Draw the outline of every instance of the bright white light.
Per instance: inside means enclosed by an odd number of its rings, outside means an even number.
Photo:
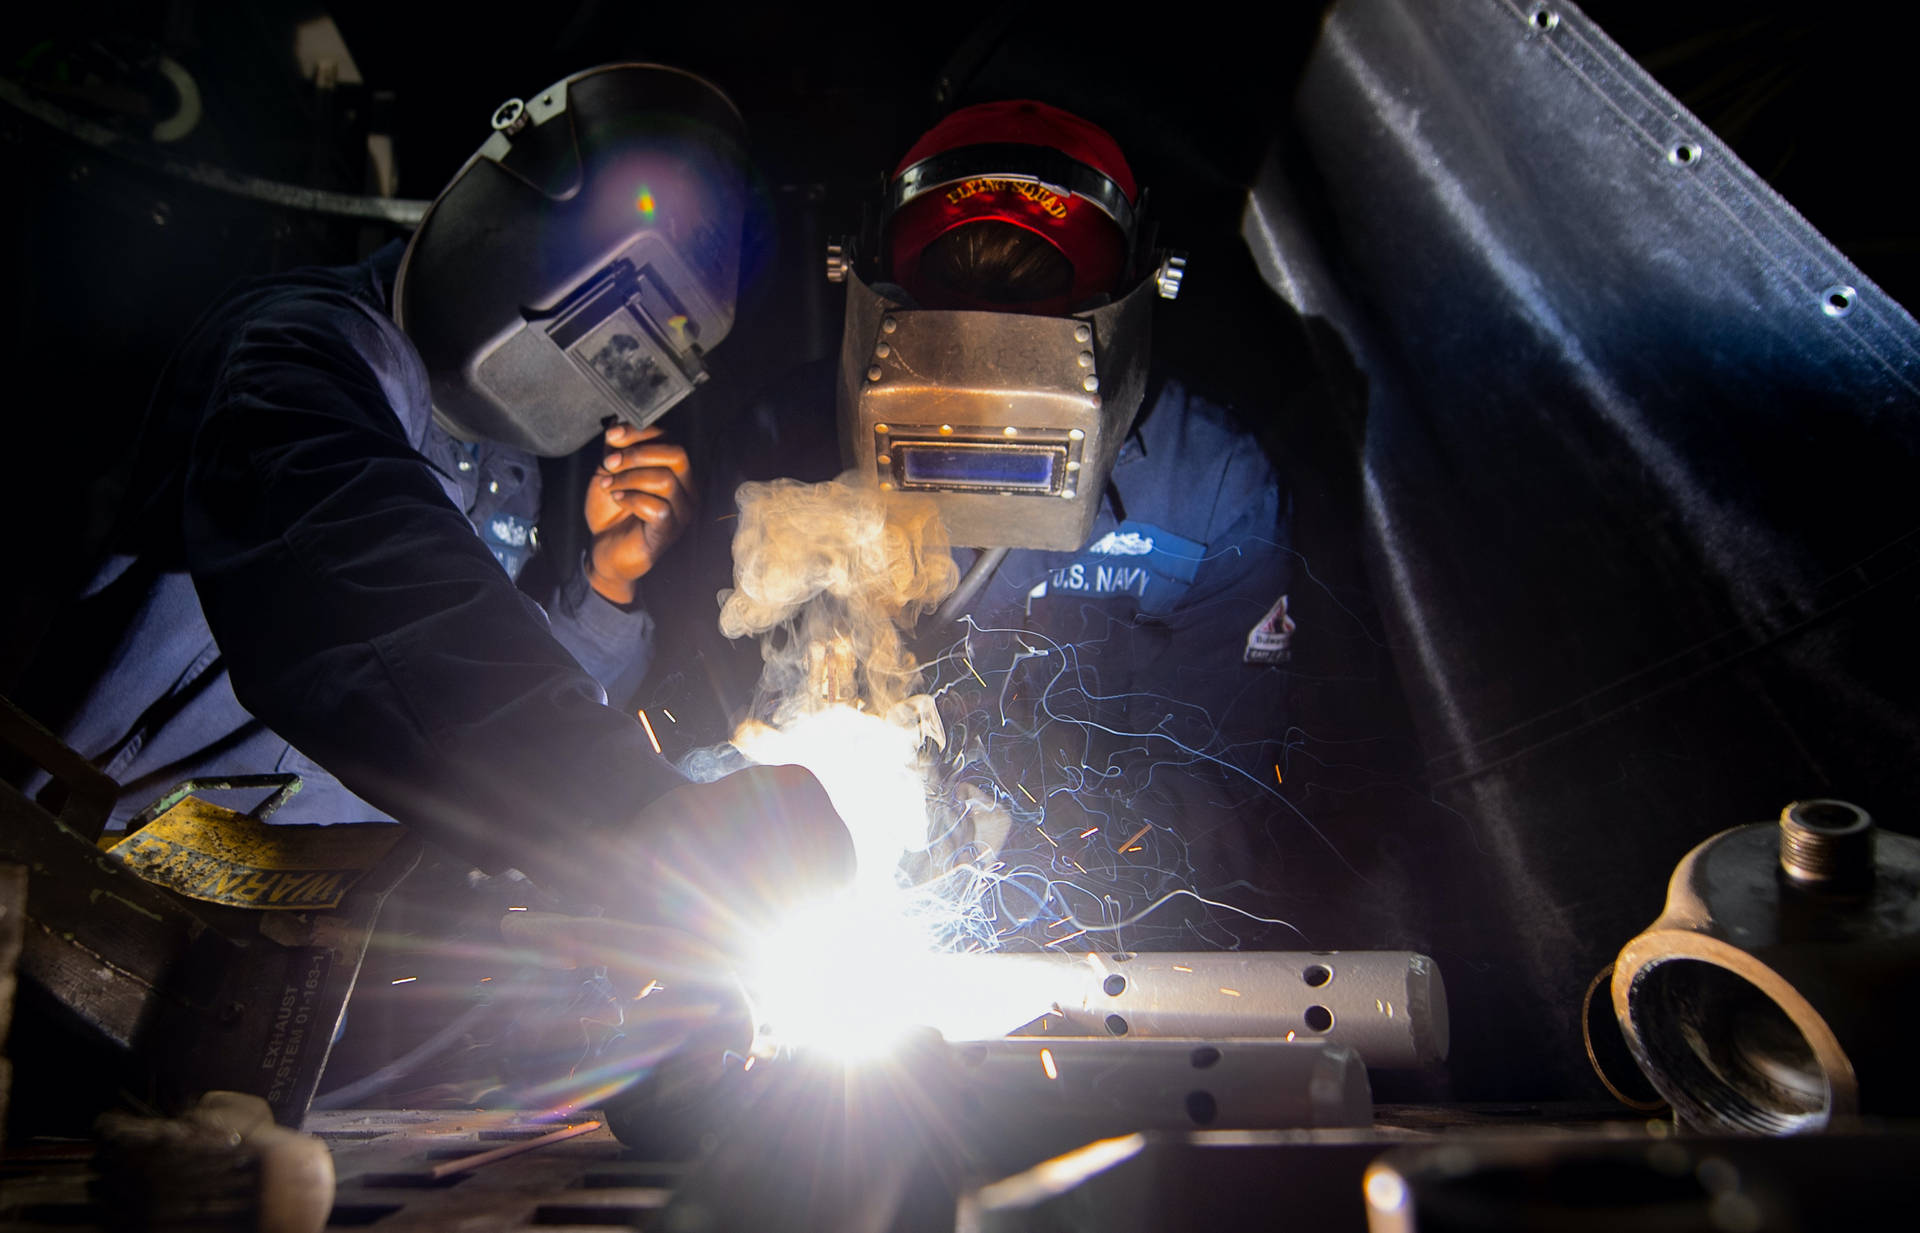
[[[846,900],[795,914],[770,938],[743,977],[757,1017],[770,1030],[760,1047],[810,1045],[850,1060],[870,1058],[887,1052],[913,1024],[898,1016],[898,1003],[891,995],[889,975],[928,958],[925,950],[903,936],[900,919],[869,901]]]
[[[765,940],[741,976],[758,1020],[771,1030],[757,1048],[810,1047],[852,1060],[881,1056],[915,1028],[931,1028],[954,1040],[994,1039],[1049,1011],[1057,980],[1039,968],[1013,972],[960,955],[935,952],[932,941],[940,915],[951,911],[896,889],[883,896],[854,895],[791,916]]]
[[[952,1039],[988,1039],[1003,1035],[1049,1010],[1052,993],[1043,981],[993,980],[940,945],[960,932],[970,905],[900,886],[896,872],[903,854],[927,843],[926,778],[916,763],[924,728],[835,704],[775,728],[762,724],[744,724],[732,742],[756,762],[803,765],[819,779],[852,835],[857,861],[855,883],[842,898],[794,914],[769,933],[742,971],[742,983],[765,1032],[755,1048],[810,1047],[853,1060],[883,1055],[915,1028],[931,1028]]]
[[[1406,1203],[1407,1193],[1405,1184],[1399,1175],[1392,1170],[1375,1165],[1368,1170],[1364,1182],[1364,1189],[1369,1202],[1375,1210],[1384,1213],[1397,1211]]]
[[[749,758],[764,764],[798,764],[817,777],[852,835],[858,864],[858,889],[864,896],[877,897],[894,893],[894,871],[903,853],[927,842],[926,781],[915,765],[920,732],[843,704],[806,715],[779,729],[763,724],[744,724],[732,740]]]

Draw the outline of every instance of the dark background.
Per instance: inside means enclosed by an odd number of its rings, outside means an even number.
[[[1353,357],[1267,291],[1238,237],[1242,202],[1270,148],[1294,148],[1292,105],[1322,18],[1318,4],[1275,6],[1260,37],[1214,13],[1126,25],[1025,5],[878,10],[625,5],[588,0],[578,5],[470,4],[431,14],[378,4],[70,4],[14,18],[0,41],[0,73],[77,116],[137,136],[174,105],[152,64],[163,53],[189,69],[203,94],[205,119],[168,157],[289,183],[356,193],[367,189],[366,135],[392,136],[402,197],[431,197],[480,141],[494,106],[591,63],[630,58],[670,62],[709,76],[737,101],[749,121],[759,175],[736,333],[716,355],[716,381],[676,417],[723,424],[793,366],[822,356],[837,343],[839,299],[816,275],[824,239],[854,226],[881,173],[920,130],[955,102],[1032,94],[1073,108],[1113,130],[1152,193],[1164,240],[1193,255],[1185,294],[1158,322],[1159,360],[1239,411],[1261,436],[1295,493],[1297,541],[1315,585],[1295,585],[1303,635],[1289,698],[1313,769],[1292,781],[1297,803],[1346,850],[1338,862],[1301,837],[1280,837],[1273,866],[1249,873],[1323,947],[1406,947],[1434,952],[1456,991],[1457,1095],[1594,1093],[1556,1020],[1558,1066],[1530,1060],[1535,1021],[1478,1018],[1483,1007],[1562,1002],[1656,909],[1667,870],[1694,841],[1783,805],[1774,777],[1732,792],[1744,769],[1696,735],[1731,723],[1729,699],[1711,695],[1652,717],[1637,740],[1564,745],[1521,786],[1565,817],[1548,861],[1500,865],[1484,808],[1431,722],[1403,616],[1383,615],[1358,492],[1364,382]],[[147,389],[194,315],[236,278],[300,264],[353,260],[399,232],[384,225],[278,209],[191,185],[97,150],[0,106],[0,141],[8,159],[6,357],[14,569],[0,628],[0,693],[10,689],[103,537]],[[1896,300],[1920,290],[1915,229],[1899,157],[1909,94],[1885,6],[1756,5],[1706,0],[1589,4],[1591,17]],[[1601,922],[1527,999],[1502,998],[1499,986],[1540,977],[1504,954],[1501,939],[1541,913],[1529,895],[1568,900],[1633,893],[1584,919]],[[292,52],[294,26],[328,11],[365,81],[324,90],[302,77]],[[1689,817],[1687,826],[1608,825],[1585,785],[1612,775]],[[1490,676],[1545,675],[1558,651],[1517,643]],[[1306,174],[1301,208],[1332,232],[1344,207]],[[1579,854],[1614,856],[1607,879],[1583,888]],[[1869,660],[1905,645],[1882,629],[1849,653]],[[1500,901],[1483,923],[1461,922],[1483,895]],[[1809,773],[1808,789],[1844,790]],[[1890,793],[1874,809],[1911,803]]]

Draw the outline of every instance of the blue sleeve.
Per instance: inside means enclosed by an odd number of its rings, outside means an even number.
[[[1177,501],[1176,492],[1205,493],[1211,505],[1193,535],[1207,544],[1207,555],[1188,593],[1168,620],[1181,651],[1175,674],[1175,696],[1236,697],[1236,709],[1247,706],[1241,695],[1248,636],[1289,588],[1292,562],[1290,508],[1287,496],[1258,440],[1234,425],[1229,412],[1179,391],[1188,401],[1185,414],[1156,426],[1160,435],[1155,444],[1180,462],[1166,469],[1185,485],[1166,489],[1166,502]]]
[[[635,694],[653,659],[655,624],[638,593],[634,605],[623,607],[610,602],[591,587],[582,564],[575,566],[545,604],[554,636],[592,676],[602,684],[612,705],[622,707]]]
[[[427,407],[424,370],[397,327],[345,294],[314,293],[267,304],[252,315],[230,341],[193,444],[185,478],[183,524],[188,568],[242,704],[369,802],[484,867],[516,866],[550,885],[575,889],[610,856],[600,846],[648,802],[682,781],[650,748],[635,721],[602,705],[601,692],[496,563],[413,444]]]

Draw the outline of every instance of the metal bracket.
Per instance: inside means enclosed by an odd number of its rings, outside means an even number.
[[[1160,297],[1169,300],[1175,300],[1179,296],[1187,264],[1186,254],[1179,252],[1169,252],[1163,258],[1155,272],[1154,278]]]

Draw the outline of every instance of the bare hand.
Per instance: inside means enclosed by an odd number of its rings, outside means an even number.
[[[693,508],[689,461],[684,448],[658,440],[663,430],[657,427],[642,429],[619,423],[605,432],[607,456],[588,486],[584,512],[592,541],[586,569],[593,589],[610,601],[622,605],[633,603],[636,585],[685,527]]]

